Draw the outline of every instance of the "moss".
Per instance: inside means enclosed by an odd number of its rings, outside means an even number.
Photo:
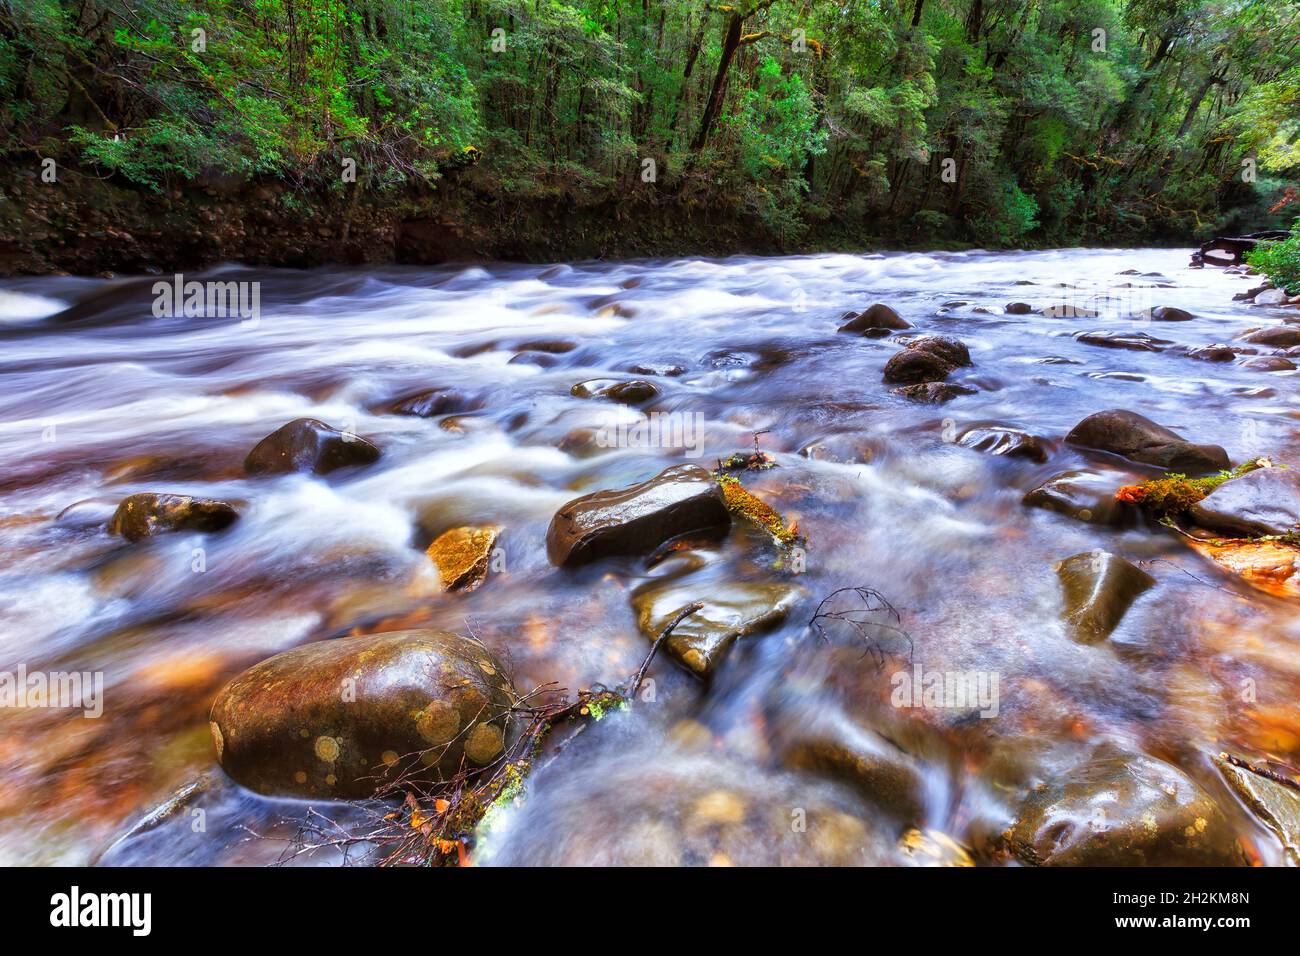
[[[1262,467],[1276,467],[1267,459],[1257,459],[1245,463],[1230,471],[1223,471],[1213,476],[1190,478],[1180,473],[1171,473],[1134,485],[1122,486],[1115,494],[1116,500],[1125,503],[1138,504],[1163,517],[1173,516],[1185,512],[1227,481],[1234,479]]]
[[[715,473],[715,477],[722,489],[726,506],[732,514],[753,524],[770,534],[780,547],[789,548],[801,543],[805,540],[798,533],[796,525],[792,523],[788,525],[778,512],[749,491],[733,476]]]

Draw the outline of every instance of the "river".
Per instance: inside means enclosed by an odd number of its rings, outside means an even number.
[[[1191,359],[1177,349],[1226,342],[1279,316],[1231,300],[1254,280],[1188,265],[1186,250],[1077,250],[1041,252],[849,255],[297,271],[226,267],[195,278],[261,283],[259,319],[155,317],[149,280],[46,278],[8,281],[0,293],[0,670],[102,672],[104,716],[49,709],[0,709],[0,862],[85,863],[167,794],[204,773],[214,780],[201,805],[110,851],[106,863],[262,864],[279,860],[308,804],[262,798],[220,780],[206,716],[217,689],[247,665],[303,642],[409,625],[472,632],[510,666],[517,687],[612,685],[636,671],[649,645],[636,628],[628,594],[655,569],[636,559],[608,560],[575,572],[551,566],[543,543],[552,514],[576,494],[638,482],[683,459],[707,465],[757,442],[779,465],[745,481],[808,537],[803,601],[774,631],[742,639],[707,685],[664,656],[653,665],[655,695],[599,722],[531,779],[526,799],[499,816],[478,852],[478,863],[719,862],[873,862],[840,846],[885,828],[880,811],[841,783],[782,768],[774,744],[786,722],[833,712],[889,729],[923,764],[925,826],[975,851],[1009,819],[1015,789],[1067,764],[1080,749],[1106,741],[1174,763],[1213,795],[1263,863],[1281,863],[1281,846],[1226,790],[1210,759],[1221,750],[1296,765],[1300,758],[1300,619],[1291,606],[1234,583],[1173,536],[1149,527],[1109,528],[1021,504],[1024,493],[1051,475],[1096,461],[1061,440],[1077,421],[1104,408],[1130,408],[1240,461],[1259,455],[1300,462],[1296,374]],[[965,341],[974,363],[952,379],[976,390],[941,406],[908,401],[881,382],[894,342],[835,332],[841,314],[887,302],[916,328]],[[1157,579],[1103,644],[1075,643],[1061,626],[1056,561],[1098,547],[1138,562]],[[305,415],[358,432],[384,450],[377,465],[329,477],[246,478],[240,464],[251,446],[282,423]],[[703,417],[698,459],[664,447],[593,447],[583,432],[639,418],[640,410],[570,394],[578,381],[646,377],[662,394],[643,409]],[[217,536],[171,535],[128,546],[103,530],[120,499],[136,491],[182,492],[234,502],[243,518]],[[873,588],[897,609],[910,641],[837,655],[806,628],[818,599],[852,585]],[[914,666],[998,675],[997,716],[888,708],[891,671]],[[502,527],[503,564],[472,594],[444,594],[423,548],[436,528],[489,523]],[[804,807],[842,822],[815,848],[752,824],[721,847],[699,827],[749,807],[786,819]],[[699,552],[702,581],[760,581],[777,575],[760,536],[740,528]],[[1046,440],[1046,462],[987,455],[951,439],[980,421],[1022,428]],[[466,407],[453,422],[384,412],[391,399],[440,385],[456,389]],[[1074,336],[1101,329],[1164,338],[1153,351],[1098,347]],[[1103,313],[1092,319],[1004,314],[1009,302],[1082,304]],[[1133,316],[1153,304],[1190,310],[1193,321],[1154,324]],[[1111,462],[1117,485],[1143,474]],[[339,862],[324,850],[298,861]]]

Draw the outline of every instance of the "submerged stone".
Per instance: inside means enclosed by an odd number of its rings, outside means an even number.
[[[604,398],[624,404],[640,404],[658,397],[660,393],[659,387],[652,383],[644,380],[619,381],[604,379],[598,379],[575,384],[570,391],[573,396],[583,398]]]
[[[928,404],[944,404],[960,396],[965,395],[975,394],[977,390],[970,387],[944,382],[926,382],[901,387],[893,391],[897,394],[914,401],[922,402]]]
[[[724,502],[721,488],[708,471],[695,464],[670,467],[649,480],[621,489],[597,492],[572,500],[561,507],[554,516],[547,532],[547,554],[553,564],[564,566],[581,565],[607,556],[648,553],[668,539],[687,533],[730,524],[730,516]]]
[[[448,590],[472,591],[482,584],[488,572],[492,552],[498,538],[499,529],[492,527],[467,527],[448,529],[429,545],[426,553],[438,569],[443,586]]]
[[[1045,462],[1053,448],[1050,442],[1028,432],[1008,426],[982,425],[969,427],[958,434],[956,441],[959,445],[996,456],[1022,458],[1041,463]]]
[[[304,418],[289,422],[260,441],[247,456],[244,463],[245,470],[253,475],[311,472],[322,475],[344,467],[373,463],[381,457],[381,451],[370,442],[352,433],[340,431],[318,420]]]
[[[633,607],[641,632],[653,642],[679,611],[696,601],[705,605],[678,624],[665,643],[668,652],[697,675],[709,675],[737,639],[767,630],[779,624],[805,592],[798,585],[784,584],[655,581],[639,588],[633,594]]]
[[[499,662],[478,642],[446,631],[417,629],[319,641],[278,654],[244,671],[219,692],[211,710],[210,725],[218,762],[240,785],[269,796],[365,798],[404,772],[420,782],[449,778],[461,770],[481,767],[501,756],[510,733],[508,712],[517,697]]]
[[[1108,552],[1098,550],[1075,555],[1060,562],[1056,567],[1064,598],[1064,619],[1075,640],[1085,643],[1094,643],[1105,639],[1118,625],[1133,602],[1156,583],[1154,578],[1126,560]]]
[[[1026,506],[1043,508],[1090,523],[1114,526],[1130,523],[1137,517],[1137,510],[1133,505],[1115,500],[1115,490],[1122,482],[1112,475],[1085,470],[1071,470],[1052,476],[1024,496],[1023,502]]]
[[[1122,753],[1106,747],[1063,779],[1041,785],[1027,796],[1012,827],[1004,835],[1007,846],[1017,858],[1031,865],[1064,866],[1145,866],[1178,865],[1231,866],[1245,862],[1227,818],[1203,789],[1176,768],[1142,754]]]
[[[239,516],[235,509],[226,502],[183,495],[152,493],[138,493],[123,499],[109,520],[107,527],[108,533],[122,536],[132,542],[163,533],[188,531],[201,532],[214,532],[222,530],[234,523]]]

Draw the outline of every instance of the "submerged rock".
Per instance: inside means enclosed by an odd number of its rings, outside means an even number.
[[[119,535],[133,542],[162,533],[186,531],[213,532],[223,530],[237,520],[239,515],[231,505],[219,500],[196,498],[184,495],[152,493],[137,493],[124,498],[108,521],[107,529],[110,534]]]
[[[1221,362],[1230,362],[1235,360],[1237,352],[1229,346],[1220,344],[1214,344],[1207,346],[1192,349],[1185,353],[1188,357],[1204,361]]]
[[[908,341],[901,350],[891,357],[884,370],[884,382],[896,384],[914,384],[944,380],[958,367],[972,365],[967,347],[959,341],[938,336],[926,335]]]
[[[1141,316],[1157,321],[1188,321],[1194,318],[1192,314],[1182,309],[1164,306],[1157,306],[1143,312]]]
[[[648,553],[668,539],[691,532],[730,524],[730,516],[724,502],[721,488],[708,471],[694,464],[670,467],[655,477],[623,489],[596,492],[570,501],[557,511],[548,529],[547,552],[551,563],[562,566],[580,565],[606,556]]]
[[[1076,338],[1079,342],[1103,347],[1152,352],[1162,351],[1161,346],[1170,344],[1169,340],[1158,339],[1141,332],[1129,333],[1117,333],[1104,330],[1080,333]]]
[[[897,312],[887,305],[876,303],[860,313],[847,313],[842,318],[848,320],[838,328],[839,332],[858,333],[873,337],[882,337],[888,335],[890,331],[910,329],[911,325],[899,316]]]
[[[1056,569],[1062,588],[1064,600],[1064,619],[1075,640],[1085,643],[1094,643],[1105,639],[1118,625],[1133,602],[1156,583],[1154,578],[1126,560],[1108,552],[1098,550],[1075,555],[1058,563]]]
[[[218,762],[239,784],[266,795],[363,799],[403,772],[420,781],[447,779],[464,767],[471,769],[489,764],[502,754],[511,731],[508,713],[517,696],[498,662],[479,642],[445,631],[420,629],[320,641],[278,654],[244,671],[219,692],[211,710],[210,725]]]
[[[968,428],[959,433],[956,439],[956,444],[992,455],[1007,457],[1022,458],[1041,463],[1045,462],[1052,449],[1051,442],[1025,431],[1011,427],[994,425],[976,425]]]
[[[1286,852],[1295,864],[1300,864],[1300,784],[1287,784],[1257,771],[1253,768],[1220,754],[1216,761],[1227,782],[1248,807],[1279,837]]]
[[[492,527],[467,527],[453,528],[443,533],[430,544],[426,552],[438,569],[443,586],[450,591],[460,590],[472,591],[482,584],[488,573],[491,556],[499,534],[499,529]]]
[[[975,394],[977,390],[970,387],[944,382],[926,382],[901,387],[893,391],[897,394],[912,400],[930,404],[944,404],[962,395]]]
[[[1222,484],[1190,509],[1190,516],[1196,524],[1209,530],[1230,535],[1253,536],[1286,534],[1300,526],[1300,470],[1293,468],[1268,467],[1256,469]]]
[[[1121,483],[1114,475],[1085,470],[1071,470],[1053,476],[1025,494],[1023,501],[1026,506],[1043,508],[1090,523],[1112,526],[1127,524],[1137,516],[1137,509],[1132,505],[1115,500],[1115,491]]]
[[[925,784],[921,765],[913,757],[873,731],[861,726],[838,708],[833,707],[806,720],[791,720],[789,714],[783,714],[778,722],[790,728],[780,734],[777,742],[782,766],[840,780],[852,786],[875,805],[906,822],[914,822],[923,819]]]
[[[1112,453],[1132,460],[1173,470],[1191,473],[1225,470],[1230,467],[1228,456],[1220,446],[1193,444],[1174,432],[1134,412],[1112,409],[1090,415],[1075,426],[1066,437],[1067,442],[1074,445]]]
[[[1017,858],[1032,865],[1081,866],[1241,865],[1244,861],[1228,819],[1203,789],[1176,768],[1142,754],[1122,753],[1106,747],[1061,780],[1039,786],[1025,800],[1012,827],[1004,835],[1007,846]]]
[[[370,442],[354,434],[338,430],[318,420],[304,418],[289,422],[260,441],[244,460],[245,471],[253,475],[311,472],[322,475],[344,467],[369,464],[381,458],[381,451]]]
[[[652,642],[680,611],[694,602],[702,602],[704,606],[678,624],[664,645],[669,653],[696,674],[709,675],[737,639],[770,629],[781,622],[805,592],[800,586],[788,584],[687,582],[671,580],[652,582],[637,589],[633,596],[633,607],[641,632]]]
[[[1278,356],[1268,356],[1249,360],[1244,363],[1245,367],[1267,372],[1290,371],[1295,369],[1296,365],[1286,358]]]
[[[391,414],[428,418],[453,413],[464,412],[478,407],[479,403],[473,402],[461,392],[447,387],[438,387],[421,391],[396,399],[385,406],[384,410]]]

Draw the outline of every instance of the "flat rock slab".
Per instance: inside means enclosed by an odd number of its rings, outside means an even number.
[[[561,507],[552,519],[547,536],[547,553],[552,563],[559,566],[576,566],[609,556],[648,553],[664,542],[679,535],[730,524],[730,515],[725,504],[721,488],[708,471],[695,464],[670,467],[649,480],[621,489],[597,492],[572,500]]]
[[[805,593],[803,588],[790,584],[687,582],[670,581],[643,586],[634,593],[633,604],[639,629],[652,642],[680,611],[694,602],[701,602],[705,606],[680,622],[665,643],[668,652],[693,672],[703,676],[711,673],[736,640],[775,627]]]

